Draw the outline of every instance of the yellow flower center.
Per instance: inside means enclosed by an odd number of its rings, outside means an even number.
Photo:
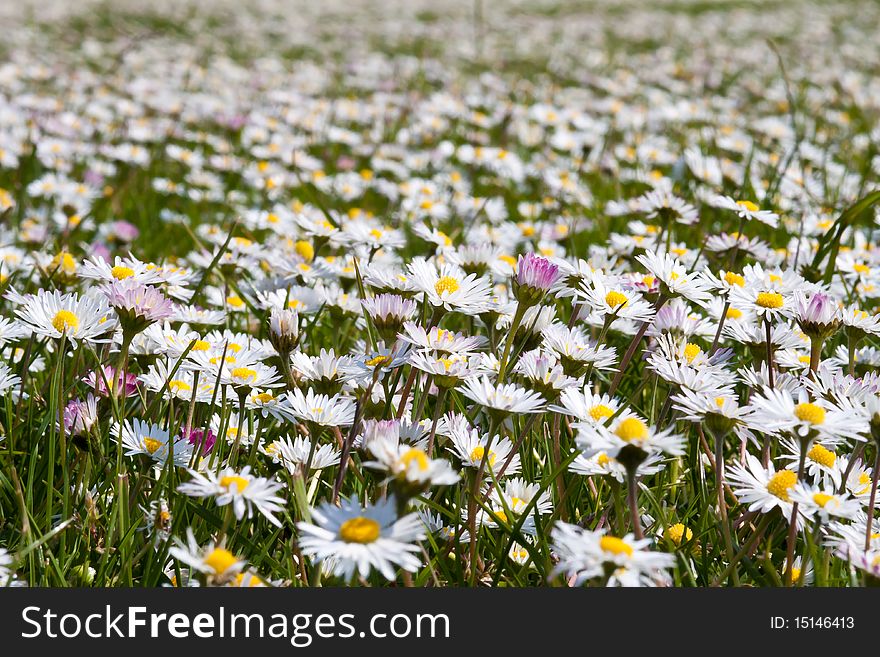
[[[740,200],[735,203],[740,206],[746,210],[750,212],[755,212],[759,211],[759,207],[754,203],[750,201],[746,200]]]
[[[602,466],[606,466],[613,460],[603,452],[598,455],[597,460],[598,465]]]
[[[619,306],[624,308],[628,303],[628,299],[624,293],[612,290],[605,295],[605,302],[610,308],[615,309]]]
[[[815,444],[808,452],[807,457],[811,460],[823,466],[830,468],[834,466],[836,461],[836,454],[832,451],[819,444]]]
[[[188,391],[193,388],[186,382],[181,380],[171,380],[168,384],[168,388],[173,391]]]
[[[193,344],[191,351],[206,351],[210,349],[210,343],[204,340],[196,340]]]
[[[459,282],[454,278],[450,276],[444,276],[439,278],[435,285],[435,290],[438,295],[442,297],[445,294],[450,294],[456,292],[460,287]]]
[[[665,533],[667,538],[673,542],[676,546],[680,546],[683,541],[689,541],[693,538],[693,534],[692,530],[681,523],[677,523],[667,528]]]
[[[590,409],[589,414],[593,420],[598,421],[605,419],[612,416],[614,412],[611,408],[604,404],[600,404],[595,406]]]
[[[501,255],[498,259],[508,264],[512,267],[516,265],[517,261],[513,256],[507,255]]]
[[[379,366],[384,365],[391,361],[391,357],[387,355],[380,355],[366,361],[365,360],[365,364],[370,367],[375,367]]]
[[[727,309],[726,317],[730,319],[738,319],[742,318],[743,314],[739,309],[732,307]]]
[[[807,402],[805,403],[801,403],[796,406],[794,412],[796,417],[801,421],[816,425],[823,424],[825,417],[825,411],[823,408],[812,403]]]
[[[868,492],[869,488],[872,483],[871,479],[866,471],[862,471],[859,475],[858,482],[861,487],[856,493],[860,495]]]
[[[621,539],[613,536],[602,536],[599,540],[599,545],[602,550],[617,555],[624,555],[631,556],[633,553],[633,548]]]
[[[781,294],[774,292],[760,292],[756,299],[756,304],[764,308],[773,309],[777,309],[783,307],[783,298]]]
[[[49,270],[59,270],[64,273],[69,274],[73,274],[77,267],[76,262],[69,252],[59,252],[53,259],[50,264]]]
[[[835,496],[829,494],[823,493],[817,493],[813,495],[813,501],[820,507],[824,508],[831,501],[836,499]]]
[[[222,548],[217,547],[203,559],[206,566],[211,567],[217,575],[221,575],[237,563],[237,558],[230,552]]]
[[[260,393],[254,396],[256,400],[263,404],[269,403],[275,399],[275,397],[273,394],[266,392]]]
[[[244,303],[240,297],[234,295],[227,297],[226,301],[228,305],[234,307],[238,308],[243,307]]]
[[[297,254],[301,256],[305,261],[309,261],[313,260],[315,254],[314,249],[311,243],[304,240],[300,240],[295,243],[294,248]]]
[[[783,470],[772,476],[767,485],[768,492],[780,499],[787,502],[790,501],[789,492],[797,482],[797,474],[788,470]]]
[[[160,441],[149,437],[144,438],[144,447],[151,456],[164,444]]]
[[[485,450],[484,446],[480,445],[471,450],[470,457],[472,462],[478,463],[482,462],[485,454]],[[496,455],[494,451],[490,450],[487,458],[487,462],[490,467],[494,465],[496,459]]]
[[[60,310],[55,315],[52,321],[52,324],[55,329],[61,333],[63,333],[69,329],[76,331],[79,326],[79,319],[75,314],[67,310]]]
[[[857,263],[853,265],[854,272],[861,273],[865,274],[870,272],[870,267],[861,263]]]
[[[121,265],[116,265],[111,270],[111,274],[115,279],[120,280],[130,277],[134,275],[134,270],[129,267]]]
[[[340,528],[340,536],[343,541],[350,543],[368,544],[376,541],[380,535],[380,527],[379,523],[372,519],[364,517],[355,517],[343,522]]]
[[[249,485],[249,481],[241,476],[233,475],[225,476],[220,479],[219,483],[221,487],[229,489],[234,483],[239,493],[243,492]]]
[[[702,350],[698,345],[691,343],[687,343],[684,350],[684,354],[686,359],[688,363],[692,363],[695,358],[700,354]]]
[[[401,462],[407,470],[409,468],[411,463],[415,462],[417,464],[417,468],[421,473],[429,469],[429,460],[426,453],[422,450],[417,448],[411,448],[401,456]]]
[[[644,422],[637,418],[627,418],[619,423],[614,433],[625,442],[640,441],[645,439],[648,435],[648,429]]]
[[[743,276],[734,272],[727,272],[724,277],[725,282],[731,285],[735,285],[741,287],[745,285],[745,280]]]
[[[235,379],[241,379],[247,381],[255,378],[257,374],[255,370],[249,368],[243,367],[235,368],[231,371],[231,376]]]

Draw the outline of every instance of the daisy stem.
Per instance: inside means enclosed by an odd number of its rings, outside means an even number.
[[[620,363],[619,369],[611,384],[608,394],[613,397],[617,389],[623,378],[626,369],[629,363],[632,359],[638,346],[645,334],[651,322],[643,322],[641,326],[631,342]],[[655,312],[659,310],[666,302],[666,297],[661,295],[658,299],[654,307]]]
[[[755,545],[760,539],[774,516],[768,513],[763,515],[761,522],[749,538],[718,578],[713,582],[712,586],[718,586],[727,579],[735,568],[737,563],[752,550]]]
[[[774,389],[773,358],[773,352],[771,338],[771,326],[769,320],[765,317],[764,323],[765,325],[765,340],[767,356],[766,356],[768,371],[768,380],[770,389]]]
[[[821,360],[821,355],[823,344],[823,340],[813,337],[811,339],[810,366],[810,377],[815,380],[817,371]]]
[[[880,448],[878,448],[875,458],[874,467],[872,475],[872,483],[870,499],[867,509],[866,531],[865,544],[865,551],[868,552],[870,548],[872,536],[872,529],[875,504],[878,485],[878,478],[880,478]]]
[[[792,586],[793,563],[795,548],[797,537],[797,526],[798,502],[793,502],[787,541],[787,564],[784,581],[785,586]],[[809,440],[801,440],[801,445],[796,482],[802,481],[806,458]]]
[[[471,581],[472,587],[476,581],[476,543],[477,533],[476,512],[478,495],[483,473],[488,462],[497,423],[493,418],[490,422],[487,440],[481,460],[476,472],[473,477],[471,488],[471,493],[468,505],[468,519],[470,535],[469,538],[469,561]]]
[[[447,388],[445,387],[440,387],[437,395],[427,447],[427,451],[429,458],[433,458],[433,453],[436,430],[439,418],[445,399]]]
[[[499,364],[498,384],[503,384],[506,373],[507,365],[514,339],[524,316],[526,308],[523,303],[518,303],[517,308],[513,317]]]
[[[637,466],[633,467],[627,467],[626,471],[627,473],[628,500],[633,529],[636,539],[641,540],[644,536],[638,509],[638,483]]]
[[[233,466],[237,461],[240,445],[242,433],[242,428],[245,420],[246,406],[245,401],[248,393],[243,389],[238,392],[239,405],[238,424],[236,428],[236,435],[234,443],[230,452],[230,461]]]
[[[342,446],[342,452],[340,458],[340,462],[334,486],[332,500],[335,505],[340,493],[347,467],[352,446],[360,426],[361,417],[363,408],[367,404],[371,397],[373,388],[378,378],[378,374],[379,370],[377,369],[374,374],[364,393],[363,398],[357,403],[354,417],[351,426]],[[316,437],[311,444],[309,457],[307,463],[307,467],[310,467],[317,439]],[[303,476],[307,480],[309,471],[307,468]]]
[[[727,506],[725,498],[724,483],[724,444],[723,437],[720,433],[715,436],[715,458],[716,480],[719,515],[721,526],[729,561],[733,560],[735,556],[727,512]],[[732,575],[734,585],[739,585],[738,572],[733,568]]]
[[[717,348],[722,330],[725,323],[726,317],[730,307],[730,302],[729,298],[726,298],[716,332],[709,352],[710,356],[714,354]]]

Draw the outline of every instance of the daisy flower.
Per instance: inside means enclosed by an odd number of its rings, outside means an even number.
[[[180,437],[176,437],[172,440],[169,433],[158,425],[142,421],[137,418],[130,421],[125,420],[121,427],[118,423],[113,426],[112,432],[116,441],[121,441],[126,456],[144,455],[163,465],[170,459],[178,466],[187,466],[192,455],[192,450],[190,445]]]
[[[228,467],[217,473],[210,471],[203,474],[194,470],[187,470],[193,479],[178,486],[178,492],[192,497],[203,498],[213,497],[218,506],[231,504],[236,518],[240,520],[244,517],[252,517],[254,507],[274,525],[280,527],[281,523],[273,514],[283,510],[286,503],[284,499],[274,494],[285,486],[265,478],[253,476],[250,472],[250,466],[245,466],[240,472]]]
[[[215,545],[200,547],[196,540],[191,528],[187,528],[187,538],[186,543],[175,536],[174,541],[175,545],[169,549],[170,556],[177,559],[196,571],[206,576],[209,583],[220,584],[236,576],[246,565],[245,561],[239,559],[223,547]]]
[[[441,307],[449,311],[457,311],[467,315],[478,315],[487,305],[491,296],[491,289],[487,280],[474,274],[468,274],[451,264],[443,264],[439,268],[422,258],[416,258],[407,266],[415,286],[424,293],[431,306]]]
[[[331,397],[326,395],[316,394],[309,388],[305,394],[299,388],[285,394],[292,416],[305,422],[321,426],[350,426],[354,420],[355,410],[355,402],[349,398],[337,394]]]
[[[544,399],[537,393],[528,391],[515,384],[496,384],[486,375],[467,380],[460,390],[464,396],[484,407],[491,413],[503,415],[540,413],[544,411]]]
[[[310,512],[316,524],[307,522],[296,523],[300,534],[299,545],[304,555],[313,558],[316,563],[329,562],[331,573],[348,581],[358,575],[365,578],[375,569],[387,580],[395,580],[397,568],[414,573],[421,565],[421,559],[414,555],[422,549],[414,542],[425,538],[425,527],[418,515],[414,513],[398,518],[393,497],[383,499],[372,505],[364,507],[354,498],[342,498],[339,508],[326,502]]]
[[[630,533],[621,538],[610,535],[605,529],[591,531],[572,524],[557,522],[551,533],[552,548],[558,560],[551,576],[563,574],[576,586],[604,574],[608,565],[611,569],[622,568],[637,573],[651,574],[672,567],[675,563],[675,557],[669,554],[653,552],[646,549],[651,543],[650,539],[636,540]]]
[[[288,437],[276,439],[260,449],[271,458],[273,462],[283,465],[289,473],[294,474],[301,470],[308,460],[310,454],[312,453],[311,470],[319,470],[339,464],[342,453],[329,444],[319,445],[313,450],[311,441],[301,436],[298,436],[292,440]]]
[[[57,339],[65,336],[75,347],[78,341],[90,343],[107,342],[102,337],[114,328],[116,323],[104,298],[95,296],[87,296],[81,297],[74,293],[62,294],[57,291],[48,291],[40,289],[36,294],[25,297],[23,305],[15,310],[23,325],[36,335]]]
[[[761,210],[760,207],[750,200],[736,200],[731,197],[718,195],[714,197],[710,200],[710,204],[716,207],[733,211],[738,216],[747,220],[755,220],[774,228],[778,225],[779,216],[774,212],[766,210]]]

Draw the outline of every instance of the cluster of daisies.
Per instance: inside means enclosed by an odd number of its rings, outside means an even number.
[[[129,0],[96,9],[43,0],[41,17],[9,7],[9,56],[0,75],[0,585],[147,586],[552,586],[867,585],[880,580],[880,374],[880,247],[876,242],[880,193],[880,85],[870,27],[880,15],[873,2],[790,3],[764,8],[617,5],[540,12],[496,2],[475,18],[471,2],[358,7],[336,1],[292,11],[282,0],[241,8],[237,2],[161,2],[148,10]]]

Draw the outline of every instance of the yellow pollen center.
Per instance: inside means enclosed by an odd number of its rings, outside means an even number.
[[[115,279],[120,280],[130,277],[134,275],[134,270],[129,267],[121,265],[116,265],[111,270],[111,274]]]
[[[343,541],[350,543],[368,544],[376,541],[380,535],[380,527],[379,523],[372,519],[364,517],[355,517],[344,522],[340,527],[340,536]]]
[[[602,536],[599,540],[599,545],[602,550],[617,555],[624,555],[631,556],[633,553],[633,548],[620,538],[609,536]]]
[[[249,368],[243,367],[235,368],[231,371],[232,377],[236,379],[250,380],[255,378],[257,374],[255,370]]]
[[[638,441],[644,440],[648,435],[648,429],[644,422],[637,418],[627,418],[619,423],[614,433],[625,442]]]
[[[693,538],[693,534],[692,530],[681,523],[677,523],[667,528],[666,533],[666,537],[673,542],[677,546],[681,546],[682,540],[689,541]]]
[[[171,380],[168,384],[168,389],[176,391],[188,391],[192,389],[190,385],[184,381],[180,380]]]
[[[450,276],[444,276],[439,278],[434,287],[437,294],[442,297],[445,294],[450,294],[456,292],[460,287],[459,282],[454,278]]]
[[[731,285],[735,285],[741,287],[745,285],[745,280],[743,276],[739,274],[732,272],[727,272],[724,277],[725,282]]]
[[[800,420],[811,424],[818,425],[823,423],[825,418],[825,410],[819,406],[812,403],[807,402],[805,403],[801,403],[796,406],[794,412],[796,417]]]
[[[612,416],[614,412],[611,408],[604,404],[600,404],[595,406],[590,409],[589,414],[593,420],[598,421],[605,419]]]
[[[210,343],[204,340],[196,340],[193,345],[191,351],[206,351],[210,349]]]
[[[836,454],[832,451],[819,444],[815,444],[808,452],[807,457],[812,461],[829,468],[834,467],[836,460]]]
[[[736,202],[739,206],[750,212],[755,212],[759,211],[759,207],[754,203],[750,201],[746,200],[741,200]]]
[[[365,364],[370,367],[375,367],[387,364],[391,359],[391,357],[386,355],[380,355],[366,361],[365,360]]]
[[[686,359],[688,363],[692,363],[695,358],[700,354],[702,350],[698,345],[691,343],[687,343],[684,350],[684,354]]]
[[[729,319],[738,319],[742,318],[743,314],[739,309],[733,307],[729,307],[725,316]]]
[[[610,463],[612,459],[603,452],[598,455],[597,460],[598,465],[602,466],[606,466]]]
[[[214,569],[215,574],[221,575],[234,565],[237,561],[236,557],[228,551],[222,548],[216,548],[204,558],[204,564]]]
[[[255,399],[261,403],[264,404],[268,403],[274,400],[275,398],[273,394],[266,392],[255,395]]]
[[[777,309],[783,307],[783,298],[781,294],[774,292],[760,292],[756,299],[756,304],[764,308],[773,309]]]
[[[239,493],[243,492],[249,486],[249,481],[242,477],[235,475],[231,475],[222,477],[219,482],[220,486],[227,489],[231,488],[234,483]]]
[[[485,454],[485,448],[481,445],[476,447],[471,451],[470,456],[471,461],[478,463],[482,462]],[[488,466],[493,466],[496,459],[496,455],[494,451],[490,450],[487,459]]]
[[[76,331],[79,326],[79,318],[73,313],[66,310],[61,310],[57,312],[52,321],[53,327],[62,334],[69,329]]]
[[[411,463],[415,462],[417,464],[417,468],[421,473],[429,469],[429,460],[426,453],[422,450],[417,448],[412,448],[402,455],[401,461],[405,468],[409,469]]]
[[[628,303],[628,298],[623,293],[612,290],[605,295],[605,302],[610,308],[615,309],[618,307],[625,307]]]
[[[145,448],[150,455],[152,455],[161,447],[163,443],[161,441],[148,437],[144,439],[144,444]]]
[[[767,485],[768,492],[780,499],[787,502],[790,501],[789,492],[797,482],[797,474],[788,470],[782,470],[774,475],[769,481]]]
[[[823,508],[830,502],[836,499],[835,496],[824,493],[817,493],[813,495],[813,500],[818,506]]]
[[[300,240],[295,243],[294,248],[297,254],[301,256],[304,260],[309,261],[313,260],[315,253],[314,249],[311,243],[304,240]]]

